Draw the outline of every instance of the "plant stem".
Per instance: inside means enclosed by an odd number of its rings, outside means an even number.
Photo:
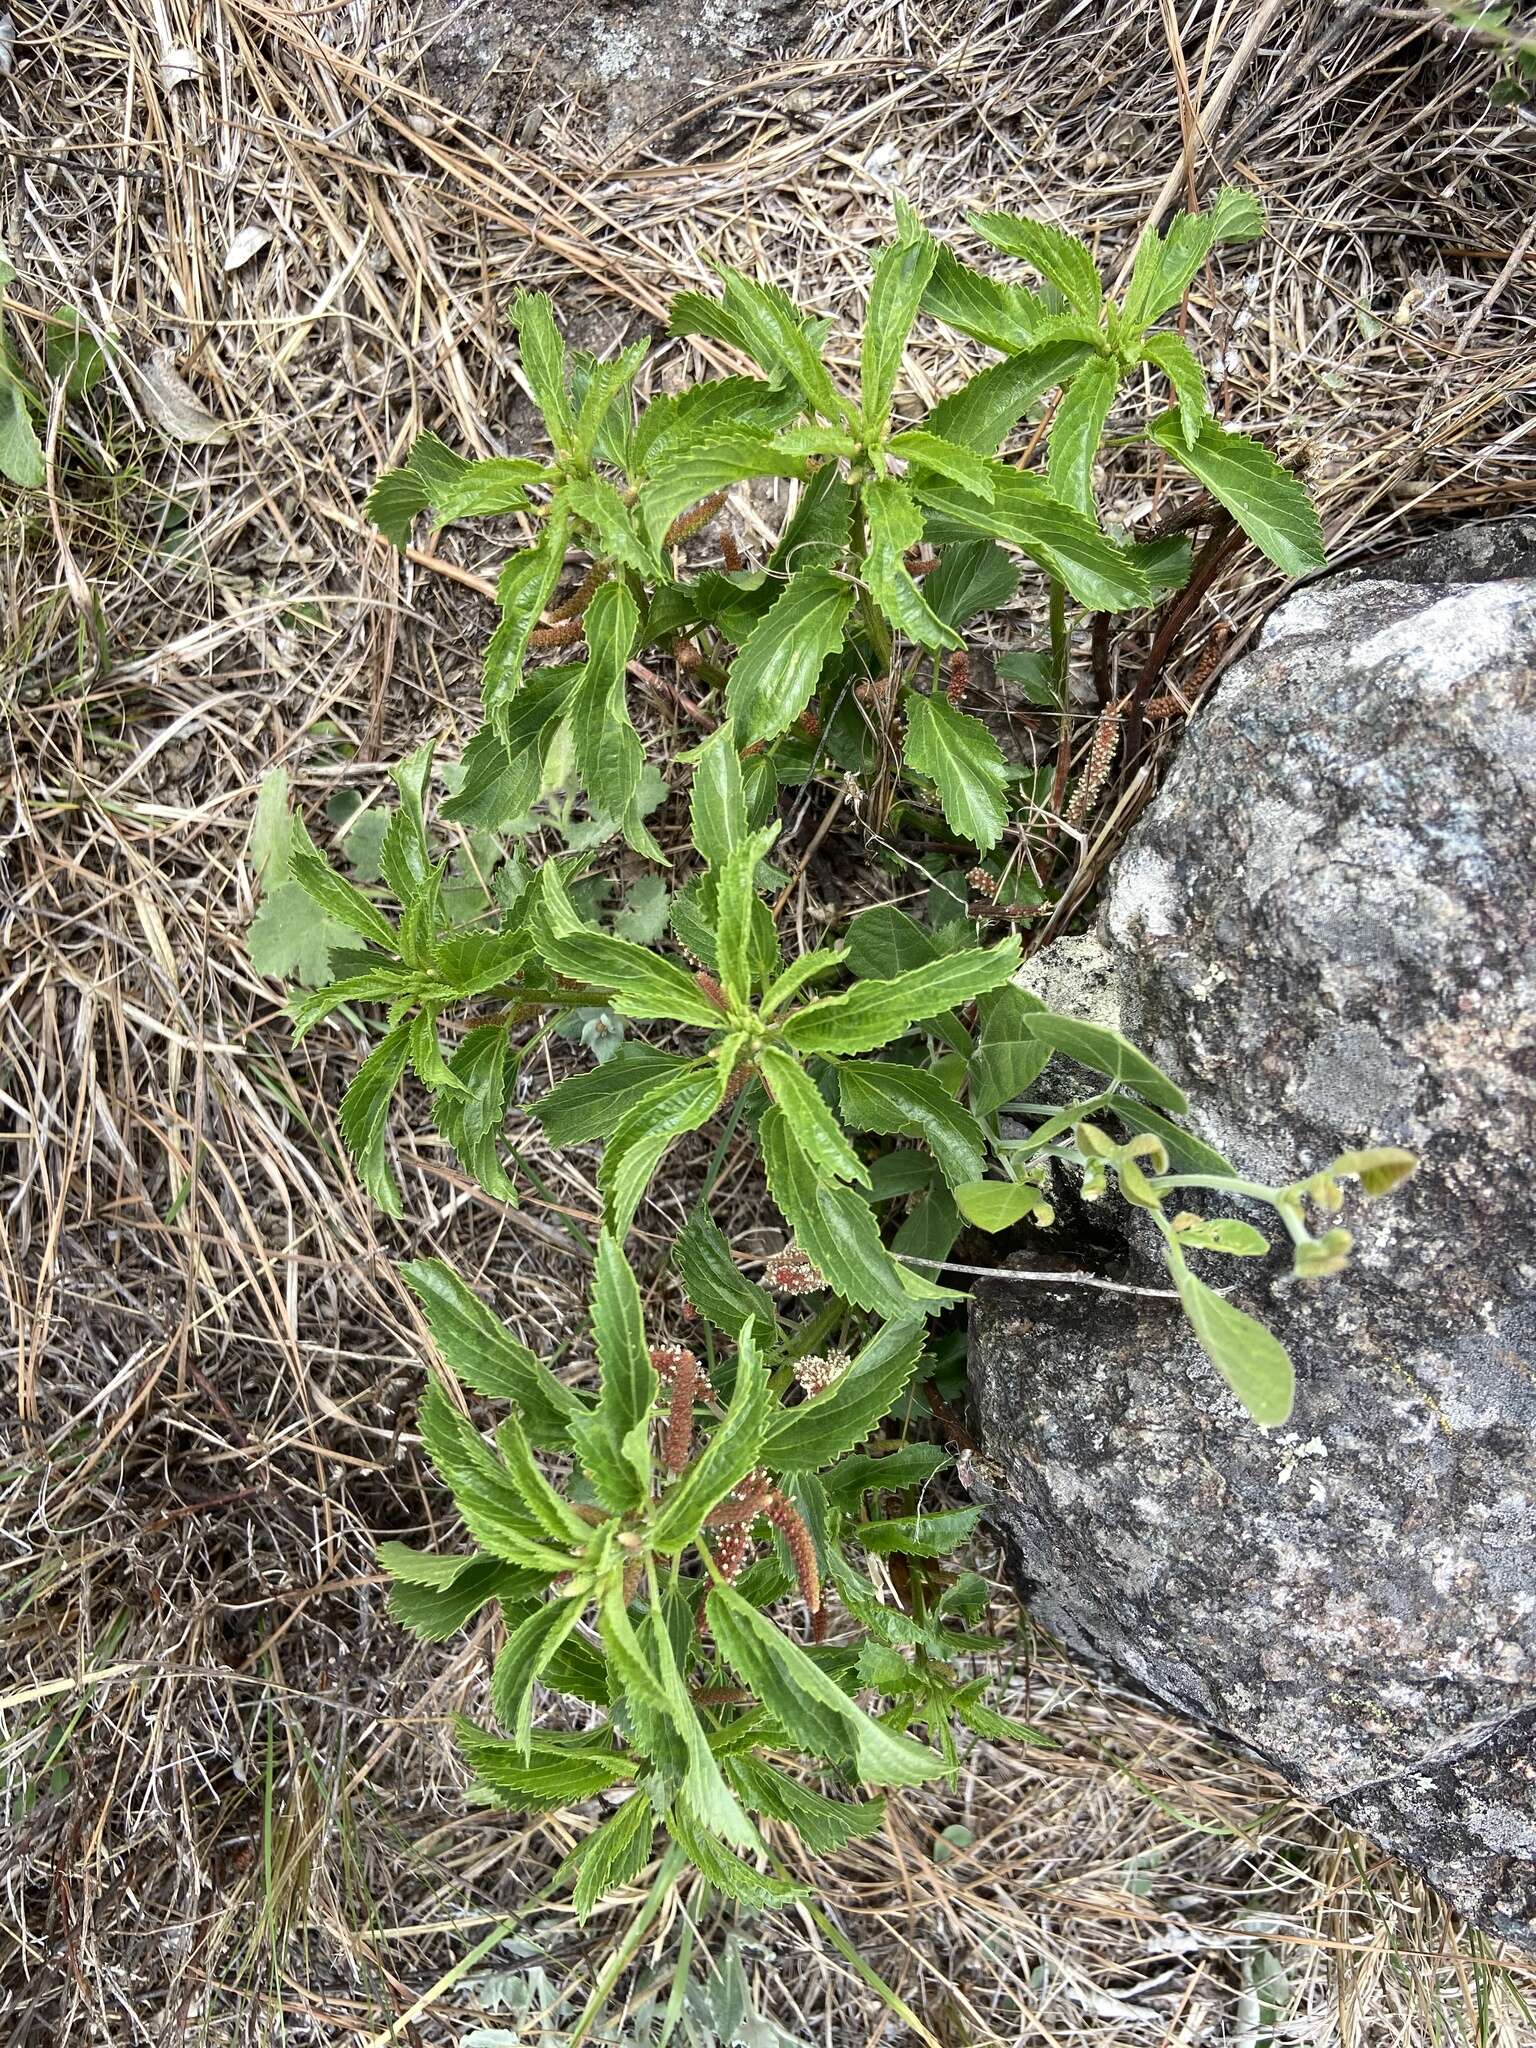
[[[896,1990],[886,1983],[820,1908],[807,1898],[797,1902],[823,1935],[855,1970],[863,1982],[880,1997],[883,2003],[930,2048],[944,2048],[944,2044],[922,2021]],[[786,1882],[794,1882],[775,1856],[768,1859],[776,1875]]]

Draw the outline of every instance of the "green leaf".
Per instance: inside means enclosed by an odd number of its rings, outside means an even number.
[[[689,1059],[641,1045],[625,1045],[602,1065],[573,1076],[552,1088],[545,1096],[528,1105],[529,1112],[539,1120],[551,1145],[560,1149],[610,1135],[626,1112],[664,1080],[695,1064]]]
[[[645,1432],[656,1401],[658,1383],[646,1341],[642,1306],[635,1278],[616,1240],[606,1230],[600,1236],[590,1307],[602,1385],[595,1421],[606,1433],[620,1458],[630,1466],[634,1479],[632,1505],[640,1505],[649,1495],[650,1455]]]
[[[1402,1148],[1380,1146],[1347,1152],[1335,1158],[1324,1171],[1329,1176],[1340,1178],[1356,1178],[1366,1199],[1378,1199],[1391,1193],[1417,1171],[1417,1155]]]
[[[590,656],[584,674],[571,699],[571,731],[577,766],[595,809],[623,823],[626,840],[654,856],[659,854],[639,818],[636,802],[645,763],[644,748],[629,716],[626,697],[627,665],[639,631],[639,609],[625,584],[610,580],[592,597],[583,622]]]
[[[1096,354],[1093,344],[1076,340],[1059,340],[1030,346],[977,374],[933,409],[926,421],[927,432],[986,457],[992,456],[1025,413],[1045,393],[1064,383]]]
[[[72,305],[60,304],[48,315],[45,343],[45,358],[48,375],[54,382],[63,384],[67,396],[72,399],[84,398],[107,375],[107,348],[90,329],[82,313]]]
[[[809,404],[827,420],[839,424],[848,417],[849,407],[836,391],[814,341],[805,329],[805,317],[780,289],[754,280],[724,265],[715,266],[727,286],[727,306],[734,317],[747,349],[762,368],[788,376],[799,388]]]
[[[639,1018],[667,1018],[715,1030],[725,1025],[725,1015],[683,968],[646,948],[583,926],[571,905],[553,863],[546,863],[539,873],[540,944],[545,962],[557,972],[612,992],[612,1006],[619,1014]]]
[[[970,1539],[982,1514],[980,1506],[904,1517],[885,1517],[862,1524],[851,1533],[865,1550],[884,1555],[898,1553],[915,1557],[933,1558],[946,1556]]]
[[[1061,292],[1073,308],[1092,319],[1098,315],[1104,296],[1092,255],[1086,245],[1052,223],[1002,212],[969,215],[971,227],[994,247],[1027,263]]]
[[[466,1387],[483,1397],[516,1402],[531,1440],[542,1448],[565,1448],[569,1423],[589,1413],[586,1399],[554,1377],[548,1366],[517,1340],[446,1262],[436,1258],[403,1263],[398,1270],[422,1307],[434,1345],[445,1368]]]
[[[733,1854],[709,1833],[697,1827],[687,1814],[675,1809],[666,1816],[667,1832],[715,1891],[754,1911],[766,1911],[785,1907],[807,1896],[804,1888],[760,1871]]]
[[[573,438],[573,450],[580,460],[589,460],[601,442],[615,402],[632,384],[649,350],[649,342],[642,340],[632,344],[610,361],[598,361],[586,356],[581,359],[584,380]],[[611,452],[616,456],[622,456],[622,444]]]
[[[1044,1009],[1027,1013],[1022,1020],[1030,1034],[1059,1053],[1065,1054],[1179,1116],[1188,1113],[1188,1102],[1181,1089],[1148,1058],[1113,1029],[1084,1020],[1061,1016]]]
[[[612,1749],[598,1747],[593,1737],[541,1733],[526,1751],[521,1744],[492,1736],[465,1719],[455,1717],[456,1742],[478,1785],[498,1804],[526,1812],[554,1812],[590,1798],[635,1776],[635,1763]]]
[[[979,540],[946,547],[940,554],[937,565],[922,582],[923,597],[937,616],[951,626],[962,627],[977,616],[1009,604],[1016,593],[1019,579],[1018,565],[992,540]]]
[[[903,237],[883,250],[875,262],[861,350],[861,388],[862,414],[866,431],[873,432],[886,420],[905,345],[939,253],[931,237],[921,232]]]
[[[970,1105],[976,1116],[987,1117],[1008,1103],[1021,1099],[1047,1063],[1051,1049],[1027,1030],[1027,1014],[1043,1008],[1038,999],[1023,989],[1008,986],[981,998],[978,1006],[980,1029],[968,1067]]]
[[[564,563],[568,539],[569,515],[562,496],[558,495],[550,504],[547,521],[536,544],[511,556],[498,580],[497,597],[503,616],[487,642],[481,700],[487,712],[501,723],[507,706],[521,689],[529,639],[553,593]]]
[[[828,656],[841,645],[845,623],[856,599],[852,584],[826,570],[812,567],[796,571],[737,653],[727,681],[726,702],[740,745],[771,739],[787,729],[807,706]]]
[[[1198,441],[1202,421],[1210,412],[1209,398],[1201,366],[1183,341],[1176,334],[1159,332],[1146,335],[1140,344],[1141,357],[1162,371],[1172,388],[1178,407],[1178,415],[1186,447],[1193,447]]]
[[[387,1542],[378,1547],[379,1564],[397,1581],[390,1589],[388,1605],[391,1618],[428,1642],[446,1642],[492,1599],[522,1600],[539,1596],[547,1582],[547,1574],[518,1568],[493,1555],[443,1556],[413,1552],[403,1544]]]
[[[296,881],[282,881],[266,889],[246,931],[246,951],[255,973],[308,986],[324,983],[330,973],[333,952],[347,943],[348,931],[336,922],[317,914],[314,900],[306,889]]]
[[[948,477],[983,498],[989,498],[993,487],[986,461],[977,451],[923,429],[912,429],[895,434],[888,443],[888,451],[919,470],[929,470]]]
[[[1069,383],[1051,423],[1048,444],[1048,482],[1053,495],[1092,518],[1094,511],[1094,466],[1106,420],[1115,397],[1118,378],[1115,362],[1101,357],[1082,368]]]
[[[1139,239],[1131,283],[1124,307],[1124,324],[1135,333],[1179,304],[1216,242],[1247,242],[1262,236],[1265,224],[1262,208],[1252,194],[1230,186],[1220,192],[1212,210],[1177,216],[1164,239],[1150,225]]]
[[[884,1323],[846,1370],[823,1392],[778,1415],[762,1445],[762,1462],[774,1473],[813,1472],[862,1444],[888,1415],[907,1388],[923,1351],[926,1327],[920,1318],[908,1315]]]
[[[703,744],[695,755],[691,799],[691,833],[695,847],[710,866],[721,866],[750,829],[745,792],[737,741],[730,723],[719,727]]]
[[[1046,1200],[1040,1188],[1024,1182],[980,1179],[954,1188],[953,1197],[960,1214],[973,1225],[990,1233],[1002,1232],[1041,1207]]]
[[[566,348],[556,325],[552,303],[545,293],[518,291],[511,307],[511,320],[519,335],[522,369],[555,448],[564,451],[574,448],[575,424],[568,390]]]
[[[739,1332],[749,1322],[765,1341],[771,1341],[777,1331],[777,1316],[771,1298],[759,1287],[749,1282],[736,1266],[726,1240],[701,1200],[695,1205],[673,1248],[673,1259],[686,1296],[696,1310],[723,1332]]]
[[[746,833],[721,863],[714,880],[716,951],[720,975],[730,1001],[739,1009],[749,1004],[760,951],[756,942],[758,902],[754,884],[759,864],[765,859],[779,833],[776,822],[757,833]],[[777,965],[777,944],[770,932],[770,942],[772,963]]]
[[[585,1547],[592,1531],[551,1484],[537,1464],[530,1441],[515,1411],[498,1426],[495,1439],[512,1481],[529,1516],[556,1547]]]
[[[936,786],[944,816],[951,829],[974,842],[984,852],[1001,838],[1007,823],[1007,764],[1000,748],[980,719],[952,707],[940,691],[929,695],[908,691],[904,698],[906,726],[902,755],[908,767],[928,777]]]
[[[728,1077],[719,1061],[694,1061],[666,1079],[627,1110],[607,1141],[599,1174],[606,1226],[620,1238],[625,1234],[662,1158],[678,1137],[703,1125],[721,1105]]]
[[[953,1184],[978,1180],[985,1170],[986,1138],[975,1118],[958,1104],[932,1072],[908,1065],[863,1060],[841,1065],[838,1070],[842,1118],[852,1128],[888,1135],[901,1134],[921,1140],[937,1161],[946,1180]]]
[[[436,513],[436,525],[439,529],[461,518],[481,516],[497,516],[524,508],[528,503],[527,486],[548,481],[551,473],[544,464],[522,458],[492,457],[469,462],[429,500]]]
[[[1255,1227],[1237,1218],[1211,1218],[1175,1219],[1173,1227],[1181,1249],[1208,1250],[1242,1257],[1263,1256],[1270,1248],[1270,1241]]]
[[[0,474],[21,489],[40,489],[46,477],[43,449],[31,419],[29,388],[16,372],[4,337],[0,334]]]
[[[835,464],[827,464],[813,473],[801,491],[795,509],[783,529],[767,564],[770,573],[777,576],[812,567],[834,567],[849,543],[855,494]]]
[[[854,1189],[823,1182],[778,1107],[770,1107],[761,1118],[759,1133],[768,1188],[800,1245],[834,1289],[849,1302],[884,1316],[906,1317],[919,1307],[925,1314],[960,1296],[922,1281],[896,1264],[887,1252],[868,1201]]]
[[[891,1447],[885,1455],[872,1455],[864,1451],[853,1451],[821,1475],[821,1484],[831,1507],[854,1514],[866,1495],[894,1493],[922,1486],[952,1463],[951,1455],[939,1446],[913,1442]]]
[[[666,1490],[651,1520],[651,1542],[662,1554],[675,1555],[697,1540],[709,1512],[759,1464],[766,1433],[777,1406],[749,1323],[743,1326],[735,1380],[729,1408],[685,1472]]]
[[[723,1656],[783,1727],[794,1731],[813,1752],[837,1764],[849,1763],[861,1781],[876,1785],[916,1785],[943,1773],[943,1761],[932,1751],[874,1721],[799,1647],[730,1587],[716,1584],[707,1596],[710,1625]]]
[[[516,1204],[518,1193],[502,1163],[501,1148],[519,1056],[511,1050],[506,1026],[492,1023],[467,1032],[447,1066],[453,1085],[434,1094],[433,1115],[441,1134],[479,1185],[500,1201]]]
[[[771,1096],[792,1126],[798,1144],[821,1177],[869,1185],[869,1174],[844,1136],[820,1092],[799,1061],[778,1045],[764,1044],[758,1056],[759,1069]]]
[[[301,820],[293,818],[289,848],[289,873],[327,917],[392,955],[398,953],[399,939],[393,926],[362,891],[333,870],[314,847]]]
[[[630,470],[633,477],[649,477],[689,448],[724,431],[740,428],[766,434],[782,423],[797,409],[797,400],[776,391],[762,379],[738,375],[690,386],[677,394],[654,397],[642,411],[630,439]]]
[[[884,1800],[834,1800],[792,1778],[755,1755],[730,1758],[726,1771],[741,1796],[751,1807],[795,1829],[806,1848],[815,1856],[829,1856],[850,1840],[870,1836],[881,1826],[885,1813]]]
[[[679,515],[723,487],[758,476],[804,477],[808,459],[784,450],[766,436],[739,429],[718,434],[673,455],[641,490],[638,508],[644,529],[653,545],[661,547],[669,530]]]
[[[1021,285],[998,281],[962,263],[948,247],[940,246],[921,306],[931,317],[1011,357],[1030,348],[1047,310],[1039,296]]]
[[[390,1104],[409,1058],[411,1029],[405,1023],[388,1033],[360,1067],[344,1095],[339,1112],[340,1127],[364,1185],[374,1202],[388,1215],[398,1218],[402,1213],[401,1193],[385,1158],[385,1141]]]
[[[847,944],[850,972],[856,980],[886,980],[932,962],[939,954],[933,940],[909,915],[892,905],[879,905],[858,914],[848,926]]]
[[[1294,1397],[1294,1371],[1285,1347],[1260,1322],[1206,1286],[1186,1266],[1174,1245],[1168,1246],[1169,1263],[1184,1311],[1203,1350],[1256,1423],[1266,1427],[1281,1425],[1290,1419]]]
[[[1267,558],[1289,575],[1300,576],[1325,566],[1325,551],[1318,516],[1300,480],[1282,468],[1262,445],[1244,435],[1228,432],[1209,417],[1201,422],[1198,438],[1192,445],[1186,442],[1179,412],[1171,413],[1152,423],[1149,436],[1177,462],[1189,470],[1230,513]]]
[[[1019,940],[1011,936],[988,948],[974,948],[940,958],[884,982],[866,982],[841,995],[818,1000],[793,1013],[782,1026],[783,1040],[797,1051],[845,1054],[873,1050],[901,1035],[907,1028],[1008,982],[1020,963]]]
[[[946,479],[924,475],[916,493],[932,515],[924,522],[928,538],[938,543],[984,535],[1010,542],[1032,557],[1089,609],[1117,611],[1146,604],[1150,590],[1143,572],[1080,511],[1060,503],[1038,478],[996,462],[990,464],[995,491],[990,505]]]
[[[601,477],[571,478],[563,488],[564,499],[572,514],[594,530],[600,552],[649,579],[666,581],[669,572],[655,545],[638,531],[630,512],[614,485]]]
[[[649,1862],[657,1820],[649,1798],[642,1790],[631,1795],[566,1857],[557,1875],[559,1881],[576,1878],[571,1900],[578,1923],[584,1923],[596,1906],[634,1880]]]
[[[922,517],[907,487],[892,478],[864,483],[860,494],[867,522],[868,547],[861,571],[882,614],[912,641],[931,650],[958,648],[964,644],[959,635],[933,613],[905,565],[904,554],[922,537]]]
[[[527,1757],[533,1743],[531,1722],[534,1685],[552,1656],[578,1620],[582,1603],[575,1598],[548,1601],[537,1607],[512,1630],[497,1657],[493,1668],[490,1692],[492,1708],[499,1722],[513,1733],[514,1740]]]

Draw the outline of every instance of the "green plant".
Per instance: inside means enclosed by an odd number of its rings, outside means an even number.
[[[39,489],[45,481],[44,453],[32,416],[41,403],[23,374],[0,321],[0,476],[25,489]],[[75,309],[61,304],[48,316],[44,355],[48,374],[70,399],[79,399],[89,393],[106,373],[104,350]],[[4,293],[19,274],[0,247],[0,293]]]
[[[1045,569],[1052,640],[1042,671],[1059,696],[1071,651],[1068,596],[1097,611],[1136,606],[1189,573],[1185,544],[1117,541],[1093,517],[1094,462],[1122,384],[1165,377],[1176,404],[1136,432],[1193,473],[1282,568],[1322,560],[1307,496],[1262,448],[1211,420],[1199,367],[1162,319],[1217,244],[1259,232],[1254,203],[1225,192],[1211,212],[1142,238],[1124,302],[1106,300],[1087,248],[1046,224],[987,214],[976,229],[1041,274],[1039,292],[968,269],[899,210],[897,239],[876,261],[856,401],[842,394],[821,356],[822,330],[774,289],[727,271],[721,301],[683,293],[672,326],[730,344],[761,368],[633,407],[639,345],[609,365],[565,351],[546,300],[523,294],[514,312],[553,457],[463,460],[427,434],[370,495],[372,516],[402,546],[416,516],[516,515],[534,531],[502,570],[477,731],[436,814],[461,842],[445,849],[430,818],[432,748],[399,764],[349,880],[321,855],[271,779],[254,832],[266,959],[319,983],[291,1000],[300,1035],[340,1011],[384,1005],[384,1029],[343,1098],[340,1127],[373,1200],[402,1214],[387,1141],[392,1104],[408,1069],[429,1093],[436,1129],[493,1197],[517,1199],[503,1140],[520,1063],[562,1024],[600,1056],[531,1105],[554,1146],[605,1139],[592,1309],[599,1377],[594,1395],[567,1387],[440,1262],[407,1265],[443,1363],[468,1392],[513,1404],[488,1444],[453,1385],[433,1383],[422,1409],[422,1435],[477,1549],[450,1557],[385,1546],[399,1619],[441,1637],[496,1600],[509,1630],[491,1685],[502,1736],[465,1726],[461,1743],[485,1796],[539,1810],[625,1787],[631,1794],[570,1859],[579,1910],[643,1867],[657,1827],[722,1891],[763,1903],[788,1894],[759,1868],[764,1817],[796,1827],[813,1850],[878,1823],[878,1802],[833,1800],[782,1768],[792,1758],[853,1785],[909,1785],[953,1767],[953,1723],[1006,1732],[956,1662],[973,1653],[979,1581],[943,1568],[977,1511],[921,1507],[945,1455],[904,1430],[864,1447],[907,1397],[936,1316],[964,1298],[938,1281],[961,1229],[1050,1228],[1063,1176],[1091,1200],[1114,1187],[1158,1232],[1180,1301],[1214,1367],[1261,1424],[1289,1415],[1292,1367],[1277,1339],[1194,1273],[1191,1259],[1268,1251],[1253,1225],[1182,1206],[1198,1190],[1272,1207],[1308,1279],[1343,1265],[1342,1181],[1382,1195],[1413,1165],[1392,1149],[1353,1154],[1290,1187],[1253,1184],[1177,1122],[1188,1106],[1177,1084],[1113,1030],[1051,1011],[1018,984],[1019,939],[982,943],[968,913],[924,925],[892,906],[854,917],[839,942],[784,958],[774,910],[777,793],[832,761],[868,800],[896,756],[913,782],[912,829],[986,851],[1009,833],[1012,766],[964,699],[965,623],[1015,594],[1014,547]],[[791,1242],[753,1285],[708,1207],[715,1172],[670,1253],[705,1352],[650,1340],[622,1242],[670,1148],[715,1121],[755,1145]],[[714,699],[714,729],[691,751],[690,851],[651,830],[662,795],[626,698],[659,650]],[[798,497],[764,567],[687,570],[678,557],[736,483],[757,476],[796,480]],[[1003,354],[912,427],[892,413],[902,347],[921,308]],[[601,849],[616,836],[682,882],[631,893],[605,929]],[[1052,389],[1043,477],[996,458],[1011,428]],[[537,1681],[603,1711],[580,1735],[534,1729]],[[1029,1099],[1052,1061],[1097,1077]],[[684,1049],[624,1042],[629,1023],[661,1025]],[[564,844],[535,865],[526,843],[547,824]],[[837,1642],[824,1640],[827,1586],[844,1611]],[[569,595],[556,594],[571,549],[587,558]],[[794,1320],[773,1296],[821,1298]],[[529,663],[583,640],[584,660]]]

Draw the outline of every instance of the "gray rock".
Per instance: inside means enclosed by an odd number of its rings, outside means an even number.
[[[803,39],[811,14],[810,0],[603,0],[574,7],[564,0],[433,0],[421,28],[428,85],[441,100],[487,128],[535,144],[541,110],[575,100],[592,120],[597,149],[664,128],[672,145],[696,108],[724,82]]]
[[[1251,1177],[1289,1182],[1354,1145],[1396,1143],[1421,1153],[1419,1174],[1388,1201],[1353,1205],[1354,1266],[1336,1279],[1297,1284],[1283,1262],[1202,1260],[1203,1273],[1278,1331],[1298,1367],[1292,1424],[1267,1434],[1250,1425],[1168,1302],[1083,1288],[994,1283],[977,1292],[970,1351],[984,1490],[1029,1608],[1063,1639],[1119,1665],[1162,1701],[1227,1733],[1418,1868],[1480,1926],[1536,1950],[1536,876],[1536,521],[1463,533],[1294,594],[1193,725],[1172,773],[1122,855],[1103,916],[1125,1032],[1189,1087],[1193,1127]],[[1078,1253],[1105,1274],[1158,1285],[1145,1240],[1101,1204]],[[1059,1267],[1062,1249],[1043,1239],[1029,1257]]]

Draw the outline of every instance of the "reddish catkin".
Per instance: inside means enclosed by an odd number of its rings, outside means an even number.
[[[949,660],[946,693],[949,704],[958,710],[965,702],[970,686],[970,657],[968,651],[961,649],[952,653]]]
[[[819,737],[822,729],[822,722],[818,712],[813,706],[808,706],[799,716],[796,722],[796,731],[810,740]]]
[[[666,532],[664,544],[671,547],[698,533],[718,511],[725,500],[727,493],[722,489],[703,500],[699,505],[677,517]]]
[[[728,528],[723,528],[721,534],[721,549],[726,571],[730,573],[739,573],[745,568],[745,558],[733,532]]]
[[[791,1245],[768,1260],[764,1272],[764,1285],[770,1292],[793,1297],[806,1295],[823,1289],[826,1283],[821,1273],[805,1252],[796,1245]]]
[[[547,613],[550,624],[561,623],[580,616],[601,584],[606,581],[610,572],[599,563],[593,562],[581,582],[567,598]]]
[[[705,1519],[705,1526],[713,1530],[742,1526],[748,1528],[765,1509],[773,1489],[766,1473],[760,1467],[750,1473],[710,1510]]]
[[[551,626],[534,628],[529,637],[530,648],[547,649],[568,646],[581,639],[584,630],[582,617],[571,617]]]
[[[713,1541],[712,1550],[716,1566],[728,1583],[734,1583],[741,1575],[751,1558],[755,1549],[748,1524],[738,1524],[721,1530]]]
[[[969,871],[967,877],[968,884],[975,894],[990,903],[996,901],[999,885],[998,880],[985,869],[979,866]]]
[[[701,990],[721,1011],[727,1011],[729,1006],[723,988],[717,979],[705,969],[701,968],[695,972],[694,980]]]
[[[651,1360],[658,1374],[671,1390],[668,1416],[664,1438],[663,1463],[668,1476],[676,1477],[683,1471],[691,1455],[693,1438],[693,1409],[703,1378],[696,1355],[684,1346],[652,1347]]]
[[[810,1532],[795,1506],[778,1489],[773,1489],[764,1510],[767,1519],[782,1535],[790,1551],[800,1591],[809,1612],[814,1616],[821,1608],[821,1591],[814,1545]]]

